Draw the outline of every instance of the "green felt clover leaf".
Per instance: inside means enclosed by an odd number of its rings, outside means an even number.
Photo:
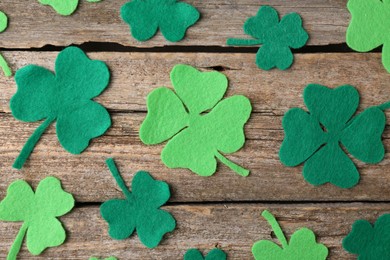
[[[121,17],[131,28],[131,33],[136,40],[141,41],[147,41],[155,35],[159,28],[167,41],[176,42],[183,39],[188,28],[196,23],[199,19],[200,15],[197,9],[187,3],[175,0],[132,0],[121,7]]]
[[[52,7],[57,13],[64,16],[68,16],[72,14],[73,14],[77,7],[79,2],[79,0],[39,0],[39,2],[43,5],[48,5]],[[102,0],[87,0],[87,2],[99,2]]]
[[[101,205],[100,210],[102,217],[108,222],[109,228],[109,235],[114,239],[123,240],[131,236],[135,229],[141,242],[148,248],[154,248],[159,244],[165,234],[174,230],[176,226],[176,222],[172,215],[166,211],[159,208],[168,201],[170,197],[170,192],[168,184],[162,181],[155,181],[148,172],[141,171],[136,173],[132,181],[132,193],[127,189],[126,185],[121,177],[113,159],[108,159],[107,164],[111,172],[126,198],[123,200],[116,199],[107,201]]]
[[[251,112],[251,103],[246,97],[238,95],[221,100],[225,94],[228,84],[226,76],[218,72],[201,72],[189,65],[176,65],[171,72],[171,80],[176,93],[166,87],[158,88],[150,93],[147,98],[148,113],[140,129],[140,137],[143,143],[150,145],[161,143],[171,138],[166,145],[162,152],[161,157],[164,164],[170,168],[187,168],[202,176],[209,176],[215,173],[217,163],[216,158],[242,176],[247,176],[249,171],[235,164],[227,159],[220,153],[233,153],[239,150],[245,143],[244,125],[249,119]]]
[[[104,260],[119,260],[115,257],[108,257],[110,258],[105,258]],[[88,260],[103,260],[103,259],[98,258],[96,257],[92,257]]]
[[[13,167],[20,169],[27,159],[47,127],[56,120],[57,136],[62,146],[69,152],[73,154],[79,154],[88,147],[90,140],[103,134],[111,125],[111,119],[106,109],[91,99],[99,96],[109,83],[110,74],[105,62],[94,60],[90,60],[81,49],[74,47],[68,47],[58,55],[55,67],[56,74],[42,67],[31,65],[24,67],[16,72],[15,78],[18,88],[16,94],[12,97],[10,105],[13,116],[17,119],[26,122],[33,122],[45,119],[42,125],[38,127],[23,148]]]
[[[12,183],[8,188],[7,195],[0,203],[0,220],[15,222],[24,222],[8,254],[7,260],[15,260],[25,237],[28,250],[34,255],[38,255],[49,247],[55,247],[60,245],[65,241],[66,235],[65,231],[61,223],[57,218],[71,211],[74,206],[74,200],[72,195],[66,192],[61,188],[61,184],[59,180],[53,177],[47,177],[40,182],[35,192],[32,189],[29,184],[22,180],[18,180]]]
[[[274,232],[282,247],[268,240],[262,240],[255,243],[252,248],[253,257],[257,260],[325,260],[328,254],[328,250],[326,246],[316,242],[315,234],[309,228],[302,228],[293,233],[289,242],[287,240],[274,216],[266,210],[261,214],[270,224]]]
[[[361,52],[367,52],[383,45],[382,52],[382,62],[386,70],[390,73],[390,39],[388,36],[388,29],[390,26],[390,22],[388,18],[390,13],[390,1],[384,0],[349,0],[347,6],[352,18],[347,30],[346,37],[347,45],[354,50]]]
[[[377,219],[373,227],[368,221],[364,220],[359,220],[354,223],[352,227],[352,231],[343,239],[343,245],[344,249],[353,254],[357,254],[359,260],[373,259],[378,260],[386,260],[390,259],[390,214],[384,214]]]
[[[220,249],[216,248],[215,248],[208,253],[206,257],[203,257],[202,253],[197,249],[190,249],[186,252],[184,256],[184,260],[226,260],[227,258],[227,256],[225,252]]]
[[[381,138],[387,121],[383,110],[390,108],[390,101],[380,106],[368,108],[353,118],[359,104],[359,94],[354,87],[347,85],[332,89],[320,85],[310,84],[304,91],[304,101],[310,113],[298,108],[290,109],[285,115],[282,122],[285,133],[285,138],[279,152],[281,162],[287,166],[293,167],[305,162],[303,173],[304,178],[310,183],[317,186],[329,182],[341,188],[350,188],[356,185],[360,178],[358,170],[352,161],[343,150],[340,144],[354,157],[364,162],[372,164],[379,163],[384,157],[385,151]]]
[[[255,39],[227,39],[227,45],[236,45],[240,46],[249,45],[263,45],[259,49],[256,56],[256,63],[258,67],[264,70],[269,70],[275,67],[281,70],[286,70],[293,64],[293,55],[290,49],[297,49],[303,47],[309,39],[309,37],[302,25],[302,20],[299,14],[295,13],[290,13],[286,15],[279,21],[279,17],[277,12],[273,7],[267,6],[262,6],[258,11],[257,15],[248,19],[244,25],[244,32]]]
[[[8,77],[12,76],[12,72],[7,62],[4,57],[0,54],[0,66],[5,76]],[[0,33],[5,31],[7,29],[8,25],[8,18],[6,14],[4,12],[0,11]]]

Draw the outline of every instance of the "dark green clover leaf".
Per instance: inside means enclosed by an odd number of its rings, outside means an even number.
[[[164,182],[154,180],[149,173],[142,171],[136,173],[132,181],[132,193],[128,190],[116,167],[113,159],[108,159],[107,164],[115,179],[125,196],[124,200],[117,199],[108,201],[102,204],[100,211],[103,218],[108,222],[109,228],[109,235],[114,239],[123,240],[131,236],[135,229],[141,242],[149,248],[154,248],[159,244],[165,234],[174,230],[176,226],[176,222],[172,215],[166,211],[159,208],[168,201],[170,197],[170,192],[168,184]]]
[[[255,260],[325,260],[328,254],[328,250],[326,246],[316,242],[315,234],[309,228],[302,228],[293,233],[289,242],[285,237],[281,228],[273,215],[266,210],[261,214],[270,224],[274,232],[282,247],[268,240],[262,240],[255,243],[252,248],[252,252]]]
[[[248,120],[252,110],[250,102],[245,96],[237,95],[222,100],[228,85],[227,76],[218,72],[201,72],[191,66],[183,65],[176,65],[171,73],[171,80],[176,92],[164,87],[158,88],[150,93],[147,98],[148,113],[140,129],[140,138],[144,144],[156,144],[169,140],[162,152],[161,157],[165,165],[171,168],[187,168],[202,176],[209,176],[215,173],[217,164],[216,158],[242,176],[247,176],[249,171],[226,159],[221,153],[233,153],[239,150],[245,143],[244,125]]]
[[[390,214],[384,214],[377,219],[373,227],[368,221],[364,220],[359,220],[354,223],[352,227],[352,231],[343,239],[343,245],[344,249],[353,254],[357,254],[359,260],[390,260]]]
[[[200,17],[200,15],[197,9],[187,3],[175,0],[132,0],[121,7],[121,16],[124,21],[130,25],[132,34],[134,38],[140,41],[144,41],[148,40],[154,36],[159,28],[163,35],[168,41],[175,42],[182,40],[188,28],[196,23]]]
[[[190,249],[186,252],[184,256],[184,260],[226,260],[227,258],[227,256],[225,252],[220,249],[216,248],[215,248],[208,253],[206,257],[203,257],[202,253],[197,249]]]
[[[91,99],[99,96],[109,83],[110,74],[106,64],[100,61],[90,60],[83,51],[75,47],[68,47],[58,55],[55,66],[56,75],[41,66],[29,65],[17,71],[15,77],[18,88],[16,93],[12,98],[10,104],[13,116],[17,119],[26,122],[33,122],[46,119],[36,130],[26,143],[13,166],[18,169],[22,167],[47,127],[56,120],[56,129],[58,138],[62,146],[69,152],[73,154],[79,154],[88,147],[90,140],[105,133],[111,124],[110,116],[105,108]]]
[[[249,18],[244,25],[244,32],[256,39],[227,39],[227,45],[236,45],[240,46],[249,45],[263,45],[257,52],[256,63],[258,67],[265,70],[269,70],[275,67],[281,70],[285,70],[291,66],[293,62],[293,55],[290,49],[291,48],[295,49],[303,47],[309,39],[309,37],[302,25],[302,20],[298,13],[292,13],[285,15],[279,23],[279,17],[277,12],[273,7],[267,6],[262,6],[259,10],[256,16]]]
[[[314,185],[321,185],[328,182],[342,188],[351,188],[357,184],[360,177],[357,169],[353,162],[343,150],[340,144],[342,144],[351,155],[364,162],[374,164],[383,160],[385,152],[381,138],[387,121],[383,110],[390,108],[390,101],[380,106],[368,108],[358,115],[353,117],[359,105],[359,94],[354,87],[347,85],[332,89],[319,85],[312,84],[307,86],[304,92],[304,101],[310,113],[298,108],[290,109],[283,118],[283,127],[285,131],[285,138],[282,144],[279,155],[281,162],[287,166],[296,166],[304,162],[303,175],[308,182]]]
[[[0,66],[2,69],[5,75],[5,76],[10,77],[12,74],[12,72],[7,62],[1,54],[0,55]],[[8,25],[8,18],[6,14],[4,12],[0,11],[0,33],[5,31],[7,29]]]

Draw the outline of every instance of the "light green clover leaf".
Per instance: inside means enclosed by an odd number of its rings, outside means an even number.
[[[34,255],[38,255],[49,247],[55,247],[60,245],[65,241],[66,235],[65,231],[61,223],[57,218],[66,214],[74,207],[74,200],[72,195],[62,190],[60,181],[53,177],[47,177],[38,184],[35,194],[29,184],[24,181],[20,180],[14,182],[8,187],[7,196],[0,202],[0,220],[16,222],[24,222],[8,254],[7,260],[15,260],[23,242],[24,237],[26,237],[27,249]]]
[[[6,77],[8,77],[12,76],[12,72],[7,62],[1,54],[0,55],[0,66],[2,69]],[[0,11],[0,33],[5,31],[7,29],[8,25],[8,18],[6,14],[4,12]]]
[[[191,66],[183,65],[176,65],[171,72],[171,80],[176,92],[164,87],[152,91],[147,98],[148,113],[140,129],[140,137],[143,143],[150,145],[158,144],[170,139],[163,150],[161,156],[163,163],[170,168],[187,168],[202,176],[209,176],[215,173],[217,163],[216,158],[242,176],[247,176],[249,171],[235,164],[224,157],[221,153],[233,153],[239,150],[245,143],[244,125],[249,119],[251,112],[251,104],[246,97],[238,95],[223,99],[228,83],[226,76],[218,72],[201,72]]]
[[[226,260],[227,258],[227,256],[225,252],[220,249],[216,248],[215,248],[209,252],[206,257],[203,257],[202,253],[197,249],[190,249],[186,252],[184,256],[184,260]]]
[[[39,2],[43,5],[48,5],[52,7],[58,14],[65,16],[71,15],[76,9],[78,5],[79,1],[80,0],[39,0]],[[87,0],[87,2],[99,2],[102,0]]]

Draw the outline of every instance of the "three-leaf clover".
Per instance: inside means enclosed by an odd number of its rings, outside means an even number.
[[[273,7],[267,6],[262,6],[258,11],[257,15],[248,19],[243,26],[245,33],[253,37],[254,39],[227,39],[227,45],[236,45],[240,46],[251,45],[263,45],[259,49],[256,56],[256,63],[258,67],[265,70],[269,70],[275,67],[281,70],[285,70],[291,66],[293,62],[293,55],[290,49],[291,48],[295,49],[303,47],[309,39],[309,37],[302,25],[302,20],[298,13],[290,13],[286,15],[279,21],[279,17],[277,12]]]
[[[0,202],[0,219],[4,221],[20,222],[23,221],[23,224],[8,254],[7,260],[15,260],[23,242],[24,237],[26,237],[27,249],[34,255],[38,255],[49,247],[55,247],[60,245],[65,241],[66,235],[65,231],[61,223],[57,218],[71,211],[74,206],[74,200],[72,195],[66,192],[61,188],[61,184],[59,180],[53,177],[48,177],[41,181],[36,189],[35,194],[29,184],[22,180],[18,180],[12,183],[8,188],[6,197]]]
[[[388,18],[390,10],[390,1],[386,0],[349,0],[347,6],[352,18],[347,30],[346,37],[346,42],[348,46],[354,50],[361,52],[368,52],[382,45],[383,45],[382,52],[382,62],[387,71],[390,72],[390,41],[388,37],[388,29],[390,26],[390,22]]]
[[[115,199],[107,201],[101,205],[100,210],[102,217],[108,222],[109,228],[109,235],[114,239],[123,240],[131,236],[135,229],[141,242],[149,248],[154,248],[159,244],[165,234],[174,230],[176,226],[176,222],[172,215],[166,211],[159,208],[168,201],[170,197],[170,192],[168,184],[162,181],[155,181],[148,172],[140,171],[136,173],[132,181],[132,193],[127,189],[126,185],[121,177],[113,159],[108,159],[107,164],[112,174],[125,196],[124,200]]]
[[[226,260],[227,258],[227,256],[225,252],[220,249],[216,248],[215,248],[208,253],[206,257],[203,257],[202,253],[197,249],[190,249],[186,252],[184,256],[184,260]]]
[[[154,36],[159,28],[163,35],[168,41],[175,42],[179,41],[183,39],[188,28],[196,23],[200,17],[200,15],[197,9],[187,3],[176,0],[132,0],[121,7],[121,17],[131,28],[131,33],[136,40],[143,41],[148,40]]]
[[[297,260],[323,260],[327,258],[328,250],[326,246],[316,242],[315,234],[309,228],[302,228],[294,232],[290,239],[290,241],[288,242],[274,216],[266,210],[261,214],[270,224],[274,232],[282,247],[268,240],[262,240],[255,243],[252,248],[253,257],[257,260],[280,260],[284,259]]]
[[[79,154],[88,147],[90,140],[103,134],[111,125],[110,116],[105,108],[91,99],[97,97],[107,87],[110,77],[109,71],[105,63],[95,60],[90,60],[81,49],[74,47],[68,47],[58,55],[55,67],[56,74],[42,67],[34,65],[29,65],[17,71],[15,77],[18,88],[16,93],[12,98],[10,104],[13,116],[17,119],[26,122],[33,122],[45,119],[28,140],[13,166],[18,169],[22,167],[47,127],[56,120],[56,132],[61,145],[69,152],[73,154]]]
[[[285,138],[280,149],[280,161],[287,166],[296,166],[304,162],[303,175],[308,182],[314,185],[321,185],[328,182],[342,188],[349,188],[355,186],[360,178],[358,170],[352,161],[344,151],[340,144],[354,157],[364,162],[374,164],[383,160],[385,152],[381,137],[385,127],[386,121],[384,110],[390,108],[390,102],[376,107],[368,108],[358,115],[353,117],[359,105],[359,94],[354,87],[347,85],[332,89],[319,85],[309,84],[304,91],[304,101],[310,113],[298,108],[290,109],[285,115],[282,122],[285,133]]]
[[[243,127],[251,115],[251,104],[247,97],[237,95],[221,100],[225,94],[228,84],[226,76],[218,72],[201,72],[190,66],[184,65],[176,65],[171,72],[171,81],[176,92],[164,87],[158,88],[150,93],[147,98],[148,113],[140,129],[140,138],[144,144],[157,144],[172,138],[166,145],[162,152],[161,157],[164,164],[170,168],[187,168],[202,176],[209,176],[215,173],[217,163],[216,158],[242,176],[247,176],[249,171],[235,164],[224,157],[221,153],[233,153],[239,150],[245,143],[245,137]]]
[[[76,9],[78,5],[79,1],[80,0],[39,0],[39,2],[43,5],[48,5],[52,7],[58,14],[65,16],[71,15]],[[87,2],[99,2],[102,0],[87,0]]]
[[[359,220],[354,223],[352,227],[352,231],[343,239],[343,245],[344,249],[351,253],[357,254],[359,260],[371,259],[380,260],[386,260],[390,259],[390,214],[384,214],[378,218],[373,227],[368,221],[364,220]]]
[[[12,72],[7,62],[1,54],[0,55],[0,66],[2,69],[5,75],[5,76],[10,77],[12,74]],[[8,25],[8,18],[7,16],[4,12],[0,11],[0,33],[5,31],[7,29]]]

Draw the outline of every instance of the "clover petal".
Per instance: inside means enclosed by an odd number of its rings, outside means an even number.
[[[256,16],[250,17],[245,23],[243,27],[245,33],[259,40],[260,43],[264,43],[266,37],[268,32],[277,26],[279,22],[279,18],[278,14],[276,10],[270,6],[262,6],[257,12]]]
[[[276,67],[281,70],[284,70],[290,67],[293,62],[293,55],[289,47],[285,46],[281,46],[267,43],[262,46],[258,51],[256,57],[256,63],[258,67],[264,70],[269,70]]]
[[[32,212],[31,206],[33,205],[34,197],[34,193],[32,189],[28,183],[22,180],[19,180],[12,183],[9,186],[7,190],[7,196],[1,201],[0,206],[0,219],[6,221],[24,221],[26,218],[26,212]]]
[[[58,13],[65,16],[72,14],[76,9],[78,5],[79,0],[39,0],[40,3],[44,5],[48,5],[50,6]]]
[[[252,247],[252,253],[255,259],[256,260],[269,260],[284,259],[285,254],[284,253],[282,248],[275,243],[267,240],[261,240],[256,242],[255,242]]]
[[[197,249],[190,249],[186,252],[184,256],[184,260],[225,260],[228,258],[227,257],[226,253],[222,250],[218,248],[215,248],[209,252],[206,257],[203,257],[202,253]]]

